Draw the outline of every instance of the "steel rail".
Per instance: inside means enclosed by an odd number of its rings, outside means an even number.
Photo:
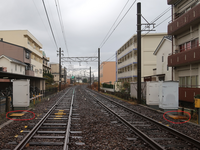
[[[74,96],[75,88],[73,91],[71,105],[70,106],[70,110],[68,118],[68,123],[66,131],[65,139],[64,143],[63,150],[68,150],[69,146],[68,148],[69,141],[70,131],[71,123],[72,113],[74,100]]]
[[[153,119],[139,113],[117,102],[116,102],[109,98],[103,95],[98,94],[100,93],[94,92],[97,94],[100,96],[101,96],[107,99],[120,106],[128,110],[129,111],[134,113],[142,117],[143,117],[148,120],[153,122],[163,128],[163,129],[176,136],[183,140],[188,142],[199,148],[200,148],[200,142],[180,132],[170,127],[166,126],[159,122]]]
[[[154,141],[145,134],[132,125],[120,116],[117,114],[112,110],[105,105],[95,97],[89,93],[87,94],[89,94],[103,107],[107,110],[114,115],[122,122],[127,126],[132,129],[134,133],[147,143],[155,150],[164,150],[166,149]]]
[[[25,137],[15,148],[14,150],[22,150],[27,144],[34,135],[38,130],[41,126],[46,120],[51,113],[55,108],[64,96],[68,93],[70,89],[68,89],[63,96],[59,98],[57,102],[52,107],[45,115],[34,127]]]

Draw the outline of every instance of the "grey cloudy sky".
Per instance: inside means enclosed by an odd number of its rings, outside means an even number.
[[[97,51],[107,33],[123,8],[127,2],[127,4],[122,14],[115,25],[116,25],[135,0],[57,0],[59,1],[65,32],[68,50],[70,57],[97,56]],[[0,30],[27,30],[42,43],[43,49],[48,57],[50,57],[50,62],[58,63],[57,50],[47,19],[42,1],[43,0],[0,0],[0,11],[1,17],[0,26]],[[131,9],[101,49],[101,61],[109,60],[110,61],[116,59],[108,59],[134,34],[136,34],[136,21],[137,3],[141,1],[142,11],[142,15],[150,22],[160,15],[165,10],[170,7],[167,3],[167,0],[137,0]],[[64,50],[64,57],[68,56],[59,21],[55,3],[55,0],[44,0],[50,20],[56,40],[57,45]],[[164,21],[166,18],[170,17],[171,13],[169,10],[164,16],[154,23],[158,24],[165,21],[157,27],[155,32],[167,32],[167,26],[170,18]],[[76,68],[87,68],[92,67],[92,71],[97,75],[97,63],[81,63],[80,67],[78,63],[71,63]],[[64,63],[64,66],[68,67],[69,63]],[[146,23],[143,19],[142,23]]]

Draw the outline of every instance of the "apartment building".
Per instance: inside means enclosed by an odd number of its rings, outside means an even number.
[[[50,59],[49,57],[46,57],[46,55],[44,51],[43,52],[43,72],[46,73],[50,73],[51,72],[51,68],[49,63]]]
[[[54,81],[55,83],[59,83],[59,64],[57,63],[50,63],[51,71],[51,73],[54,77]],[[67,72],[66,68],[62,68],[61,77],[61,82],[65,84],[67,83]]]
[[[200,51],[199,41],[200,33],[200,4],[199,0],[167,0],[168,4],[172,6],[172,20],[168,27],[168,34],[173,36],[172,45],[172,51],[168,59],[168,66],[172,67],[174,73],[173,80],[179,81],[179,100],[187,102],[194,102],[194,95],[200,94],[200,88],[199,90],[200,80]]]
[[[41,50],[42,48],[42,44],[27,30],[0,30],[0,38],[1,40],[6,42],[11,43],[14,45],[16,45],[20,46],[24,48],[26,52],[26,54],[21,56],[22,57],[26,57],[26,58],[31,60],[31,65],[28,65],[27,70],[29,69],[35,73],[31,73],[31,75],[33,75],[37,77],[43,77],[43,54]],[[10,48],[6,49],[9,50],[9,49]],[[4,52],[6,51],[5,49]],[[14,54],[9,54],[12,55]],[[7,56],[9,56],[8,54]],[[12,58],[14,58],[13,56]]]
[[[116,77],[117,81],[126,82],[124,81],[131,82],[137,82],[137,35],[135,34],[120,48],[116,51]],[[156,57],[153,53],[163,37],[164,35],[165,37],[166,33],[150,33],[152,34],[143,35],[142,33],[141,44],[141,74],[142,78],[141,81],[144,81],[144,77],[147,76],[153,75],[153,70],[156,66]]]
[[[115,75],[116,71],[116,62],[114,61],[104,61],[106,62],[102,62],[100,66],[100,83],[109,83],[113,84],[116,80],[116,73]]]

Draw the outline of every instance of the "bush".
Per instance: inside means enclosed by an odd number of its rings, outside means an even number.
[[[200,94],[198,94],[193,97],[196,98],[200,99]]]
[[[104,83],[102,84],[103,88],[109,88],[113,89],[113,85],[111,84]]]

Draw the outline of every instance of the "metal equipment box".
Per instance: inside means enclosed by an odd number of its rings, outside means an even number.
[[[195,108],[200,108],[200,99],[196,98],[195,99]]]
[[[28,79],[21,79],[19,80],[12,80],[13,84],[13,106],[16,107],[28,107],[30,103],[29,92],[30,94],[29,90],[30,86],[30,80]]]
[[[159,87],[161,83],[159,82],[147,82],[146,85],[146,104],[149,105],[159,105],[160,102],[159,97]]]
[[[174,109],[172,110],[178,109],[179,105],[179,82],[173,81],[164,81],[166,82],[161,81],[160,83],[159,90],[159,100],[160,98],[159,108],[164,109],[170,109],[168,110]]]

